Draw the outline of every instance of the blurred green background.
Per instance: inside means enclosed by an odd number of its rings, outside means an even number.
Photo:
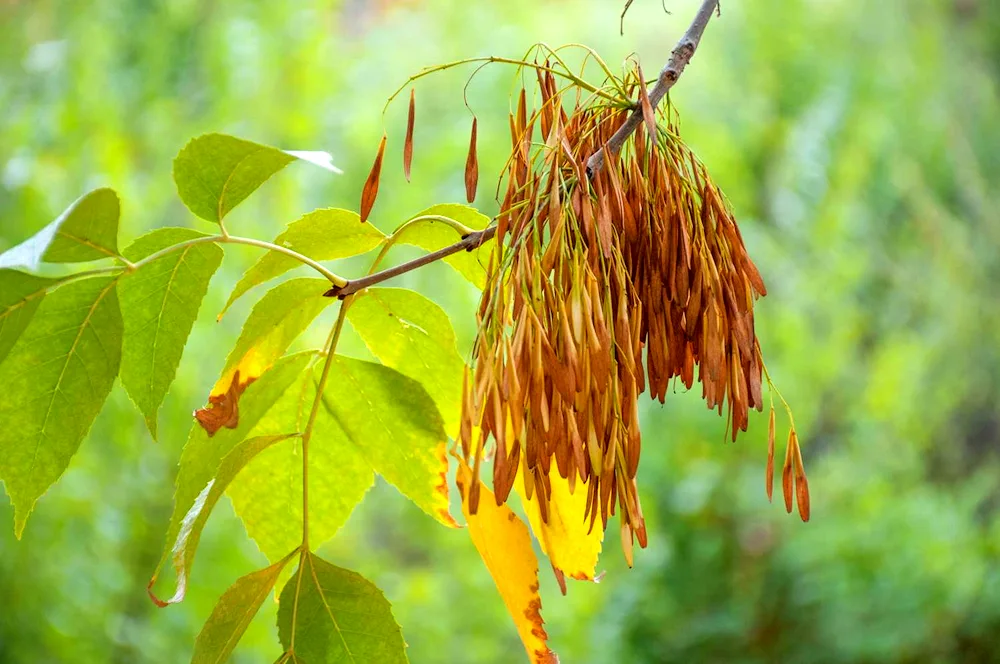
[[[673,94],[682,130],[734,204],[747,245],[770,289],[758,306],[758,331],[772,375],[794,408],[813,493],[813,522],[804,525],[763,496],[766,412],[736,445],[723,444],[724,422],[705,409],[698,392],[671,394],[665,406],[643,402],[644,455],[639,481],[651,539],[631,572],[624,567],[615,534],[608,538],[600,585],[573,584],[562,598],[543,561],[542,591],[551,644],[566,662],[1000,662],[1000,4],[989,0],[823,0],[730,0],[708,28],[701,49]],[[384,99],[418,67],[473,55],[519,56],[535,41],[588,43],[614,65],[634,51],[651,73],[664,62],[698,2],[636,0],[619,35],[620,2],[609,0],[404,1],[304,0],[300,2],[99,0],[87,2],[0,1],[0,251],[35,232],[87,189],[112,185],[124,197],[122,243],[163,224],[206,228],[179,203],[170,177],[172,157],[194,135],[217,130],[285,148],[330,150],[345,174],[337,177],[302,163],[275,177],[230,217],[230,229],[269,240],[288,222],[318,205],[355,208],[381,132]],[[217,508],[202,543],[187,601],[156,610],[144,588],[158,558],[171,505],[173,476],[193,408],[201,405],[254,298],[244,298],[220,325],[214,319],[235,281],[257,256],[250,248],[228,249],[161,417],[161,442],[155,443],[118,387],[63,479],[40,501],[20,543],[13,539],[9,503],[0,498],[0,662],[184,662],[217,597],[233,580],[265,563],[226,502]],[[521,662],[524,654],[491,580],[464,532],[443,529],[381,483],[322,554],[375,580],[392,602],[415,662]],[[454,71],[420,83],[413,184],[405,184],[399,164],[406,102],[389,108],[387,164],[373,221],[385,230],[430,204],[464,200],[462,174],[470,116],[461,99],[468,70]],[[489,215],[497,208],[491,180],[505,158],[511,71],[495,68],[476,76],[467,92],[480,121],[480,208]],[[476,292],[448,268],[437,264],[393,283],[417,288],[452,313],[463,354],[472,344]],[[232,661],[269,663],[278,655],[273,602],[256,619]],[[358,339],[348,336],[344,352],[364,354]],[[351,275],[363,269],[357,261],[337,269]]]

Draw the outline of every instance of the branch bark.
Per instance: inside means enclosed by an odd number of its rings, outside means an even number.
[[[705,29],[713,13],[719,12],[719,0],[704,0],[698,12],[689,27],[673,50],[670,58],[659,74],[656,84],[648,92],[649,100],[654,110],[677,81],[692,58],[699,44]],[[436,251],[388,269],[357,279],[348,281],[344,286],[334,286],[323,295],[341,299],[366,288],[408,272],[461,251],[472,251],[488,240],[493,238],[496,232],[496,224],[464,236],[460,241]],[[590,156],[587,163],[587,173],[590,178],[599,171],[603,165],[606,151],[617,153],[643,120],[641,107],[637,105],[633,112],[602,149]]]
[[[656,84],[648,92],[649,101],[654,110],[666,94],[675,84],[694,55],[706,27],[713,13],[718,12],[719,0],[704,0],[692,23],[673,50],[670,58],[659,74]],[[616,154],[627,139],[635,130],[643,120],[642,109],[638,106],[603,148],[590,157],[587,164],[587,174],[591,177],[599,171],[603,165],[606,150]]]
[[[496,235],[496,224],[480,231],[476,231],[465,236],[458,242],[418,258],[361,278],[348,281],[343,287],[334,286],[323,295],[329,297],[337,297],[342,300],[347,296],[374,285],[462,251],[472,251]]]

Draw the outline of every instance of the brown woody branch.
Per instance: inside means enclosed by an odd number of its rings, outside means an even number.
[[[366,288],[462,251],[473,251],[485,242],[493,238],[496,232],[496,225],[492,225],[482,230],[473,232],[466,235],[458,242],[418,258],[379,272],[360,278],[348,281],[343,287],[334,286],[323,295],[329,297],[337,297],[341,299]]]
[[[670,58],[659,74],[656,84],[649,90],[648,95],[651,106],[655,109],[662,99],[677,81],[692,58],[699,44],[704,31],[713,13],[718,12],[719,0],[704,0],[692,23],[673,50]],[[606,151],[617,153],[627,139],[635,130],[643,120],[642,108],[637,105],[634,111],[603,148],[589,158],[587,164],[588,176],[593,177],[602,167]]]
[[[670,58],[659,74],[656,84],[648,92],[649,101],[654,109],[677,81],[696,51],[706,27],[713,13],[718,12],[720,0],[704,0],[692,23],[673,50]],[[496,225],[465,235],[460,241],[436,251],[388,269],[358,279],[350,280],[343,287],[334,286],[323,295],[341,299],[369,287],[462,251],[471,251],[493,238],[496,232]],[[591,178],[602,168],[606,151],[617,153],[643,120],[642,109],[637,105],[633,112],[602,149],[590,156],[587,163],[587,173]]]

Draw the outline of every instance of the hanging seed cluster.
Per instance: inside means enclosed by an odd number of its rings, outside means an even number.
[[[585,484],[590,528],[620,512],[623,547],[630,562],[634,539],[646,546],[646,530],[635,482],[641,451],[637,399],[646,390],[662,403],[674,378],[690,389],[697,379],[708,407],[726,411],[732,438],[747,428],[749,408],[761,409],[762,362],[754,328],[754,300],[767,292],[759,273],[748,256],[731,211],[705,169],[680,139],[665,113],[655,118],[638,71],[617,85],[627,95],[639,93],[645,121],[617,154],[607,154],[602,170],[588,174],[587,159],[603,147],[632,111],[625,105],[582,101],[577,87],[560,90],[548,64],[536,70],[540,107],[529,114],[524,88],[510,120],[512,153],[505,170],[506,191],[500,210],[491,277],[481,301],[473,372],[465,378],[461,446],[478,474],[485,453],[492,451],[494,493],[499,504],[506,500],[520,468],[528,498],[537,494],[542,518],[547,520],[552,473],[559,472],[573,490]],[[577,96],[568,112],[562,97]]]

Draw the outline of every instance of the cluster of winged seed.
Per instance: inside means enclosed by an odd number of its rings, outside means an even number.
[[[568,111],[553,75],[544,67],[537,70],[540,107],[528,114],[526,90],[521,90],[517,111],[510,116],[512,153],[504,174],[507,186],[497,223],[497,247],[479,310],[479,331],[474,352],[474,368],[463,389],[462,449],[477,475],[486,453],[493,456],[493,480],[497,504],[504,503],[518,477],[529,500],[537,493],[542,519],[546,520],[553,472],[566,479],[571,490],[586,483],[589,528],[619,512],[623,546],[630,565],[634,540],[644,547],[648,538],[635,482],[641,448],[637,401],[645,389],[662,402],[675,376],[689,389],[698,380],[707,405],[722,412],[725,405],[732,436],[747,428],[749,408],[762,409],[762,360],[753,320],[754,299],[766,293],[761,276],[748,256],[731,211],[703,166],[681,141],[666,112],[657,117],[643,96],[644,121],[618,154],[606,154],[602,170],[588,174],[587,159],[603,147],[632,111],[603,101],[581,102],[579,93]],[[645,91],[638,73],[618,83],[629,93]],[[474,510],[479,498],[474,486],[469,501]]]

